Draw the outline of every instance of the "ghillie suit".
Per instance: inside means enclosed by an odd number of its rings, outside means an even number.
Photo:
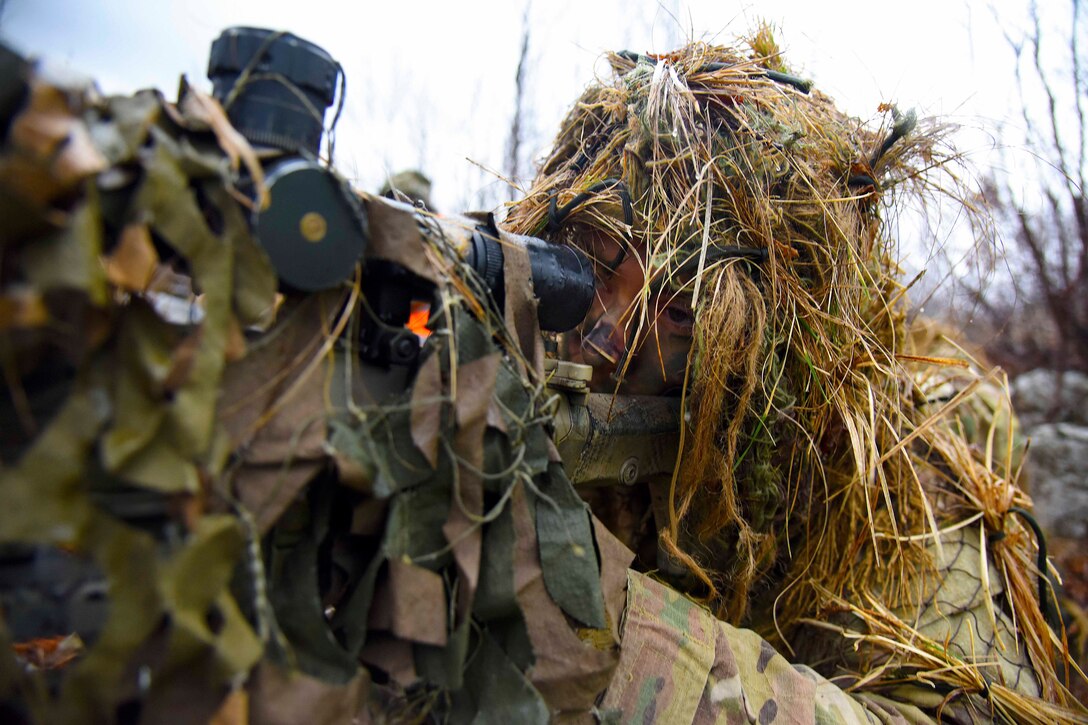
[[[605,235],[640,259],[647,282],[627,313],[628,358],[655,354],[652,297],[691,294],[695,330],[686,371],[682,452],[673,478],[651,493],[668,504],[657,516],[662,575],[679,568],[670,581],[726,620],[755,630],[858,693],[907,699],[946,715],[1031,721],[1084,717],[1062,683],[1070,668],[1061,633],[1045,621],[1050,597],[1027,495],[1017,484],[1011,446],[994,446],[994,439],[1011,438],[1010,415],[979,417],[968,403],[983,387],[1003,392],[995,373],[972,374],[964,363],[936,357],[914,347],[888,219],[909,196],[956,184],[945,128],[888,107],[889,124],[875,129],[841,113],[826,96],[789,72],[768,30],[753,36],[746,51],[695,43],[664,55],[611,54],[612,79],[592,84],[574,105],[526,198],[512,206],[505,223],[512,231],[577,244]],[[972,440],[965,425],[981,432]]]

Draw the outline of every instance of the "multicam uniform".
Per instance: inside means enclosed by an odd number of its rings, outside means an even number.
[[[175,107],[154,94],[105,101],[48,81],[8,54],[1,99],[6,132],[0,169],[4,262],[0,330],[5,360],[0,527],[5,567],[42,561],[43,551],[86,568],[108,600],[107,614],[77,631],[88,647],[62,662],[44,636],[70,634],[72,615],[62,600],[51,632],[16,617],[17,587],[2,591],[12,652],[0,662],[3,713],[12,721],[328,723],[432,718],[453,721],[862,722],[1008,716],[1009,696],[984,698],[1006,686],[1044,717],[1082,718],[1082,711],[1037,699],[1041,686],[1022,656],[1027,631],[1009,626],[1002,589],[1009,570],[981,569],[980,527],[968,525],[946,536],[939,592],[916,592],[916,600],[934,604],[898,613],[916,632],[906,644],[931,657],[929,671],[879,637],[897,612],[881,611],[861,626],[846,602],[831,634],[839,661],[811,662],[832,677],[855,659],[864,666],[849,683],[790,663],[757,634],[724,623],[687,597],[629,566],[635,556],[589,513],[572,486],[550,434],[556,400],[544,385],[541,343],[524,255],[508,253],[504,315],[487,311],[458,262],[457,245],[426,214],[367,198],[372,237],[369,258],[399,263],[436,285],[439,310],[410,386],[359,366],[348,330],[367,318],[356,287],[281,300],[277,316],[273,270],[248,231],[231,185],[232,141],[207,101],[195,94]],[[169,258],[204,296],[184,320],[157,306],[154,279]],[[974,689],[942,690],[941,668],[960,666],[984,676]],[[987,669],[983,627],[999,622],[993,643],[1005,665]]]
[[[695,722],[699,723],[774,722],[865,723],[984,722],[999,718],[982,698],[947,693],[930,684],[901,684],[878,691],[844,691],[856,676],[830,680],[803,664],[793,664],[756,633],[729,625],[671,589],[640,573],[629,573],[626,611],[619,666],[601,705],[602,713],[614,712],[622,722]],[[901,617],[917,616],[918,647],[936,644],[962,663],[985,663],[984,677],[991,683],[1002,683],[1026,697],[1040,697],[1040,686],[1014,635],[1015,625],[1001,612],[996,630],[990,623],[978,572],[979,550],[970,530],[947,536],[942,585],[927,600],[931,603],[920,614],[900,612]],[[1039,717],[1063,717],[1060,710],[1046,710]],[[865,630],[858,626],[854,639],[861,639]]]

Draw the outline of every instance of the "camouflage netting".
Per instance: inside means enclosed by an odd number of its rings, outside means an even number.
[[[1003,394],[997,372],[982,374],[913,346],[890,226],[885,222],[909,196],[956,188],[946,127],[885,107],[886,124],[874,128],[839,112],[829,98],[792,74],[765,28],[741,50],[694,43],[667,55],[611,54],[612,78],[592,84],[575,104],[526,199],[512,204],[506,223],[513,231],[577,244],[606,235],[640,259],[647,282],[627,313],[628,350],[654,355],[650,298],[660,290],[692,294],[695,322],[686,380],[684,450],[667,493],[670,517],[658,533],[662,546],[690,572],[685,589],[729,621],[754,627],[780,646],[805,647],[830,676],[838,665],[854,668],[857,687],[879,690],[894,682],[932,682],[936,692],[988,692],[997,712],[1010,717],[1047,719],[986,661],[1010,647],[1039,681],[1020,690],[1063,704],[1073,703],[1062,683],[1069,656],[1040,607],[1036,537],[1022,515],[1031,504],[1016,480],[1012,446],[993,445],[1012,438],[1009,412],[980,417],[973,401],[983,389]],[[971,599],[988,625],[973,631],[985,650],[956,655],[913,629],[946,569],[948,550],[939,543],[966,528],[973,537],[982,594]],[[863,643],[864,662],[841,663],[839,657],[814,645],[813,622],[849,621],[867,623],[840,630],[839,651]],[[1009,616],[1019,641],[1007,644],[985,635]]]
[[[250,232],[247,215],[262,199],[261,169],[216,102],[184,84],[177,105],[153,91],[105,99],[85,84],[57,81],[0,47],[0,216],[0,358],[4,379],[0,424],[0,718],[7,722],[342,723],[366,718],[546,721],[556,712],[587,713],[614,670],[628,554],[591,518],[565,474],[550,436],[550,401],[539,381],[542,349],[525,253],[507,252],[507,319],[481,306],[478,282],[461,268],[455,248],[476,222],[445,221],[370,197],[368,266],[394,261],[436,290],[430,335],[411,386],[397,370],[362,369],[357,337],[370,312],[359,281],[319,294],[277,293],[276,272]],[[254,193],[236,187],[246,162]]]

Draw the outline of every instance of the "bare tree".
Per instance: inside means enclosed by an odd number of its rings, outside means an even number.
[[[509,197],[511,201],[518,197],[519,191],[516,186],[522,176],[521,156],[525,133],[527,96],[526,73],[531,34],[530,30],[531,26],[530,20],[531,2],[527,2],[524,9],[520,50],[515,77],[515,86],[514,107],[507,146],[506,174],[511,183],[508,188]]]
[[[974,287],[975,316],[987,329],[986,347],[994,360],[1014,373],[1035,367],[1088,371],[1088,205],[1085,200],[1088,134],[1085,106],[1088,102],[1088,60],[1081,42],[1088,37],[1088,25],[1082,0],[1069,0],[1059,30],[1048,28],[1035,0],[1028,7],[1029,22],[1026,31],[1005,30],[1005,37],[1016,57],[1016,83],[1025,138],[1012,146],[1021,146],[1029,153],[1006,157],[1005,169],[990,171],[983,186],[996,220],[1006,233],[1005,278],[992,287]],[[1046,11],[1052,18],[1057,8],[1050,4]]]

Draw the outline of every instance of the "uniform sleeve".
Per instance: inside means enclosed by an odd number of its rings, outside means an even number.
[[[629,570],[627,600],[618,668],[599,708],[604,719],[624,723],[846,723],[912,723],[935,722],[914,706],[863,696],[851,696],[807,666],[793,666],[756,633],[728,625],[675,591],[635,571]]]

